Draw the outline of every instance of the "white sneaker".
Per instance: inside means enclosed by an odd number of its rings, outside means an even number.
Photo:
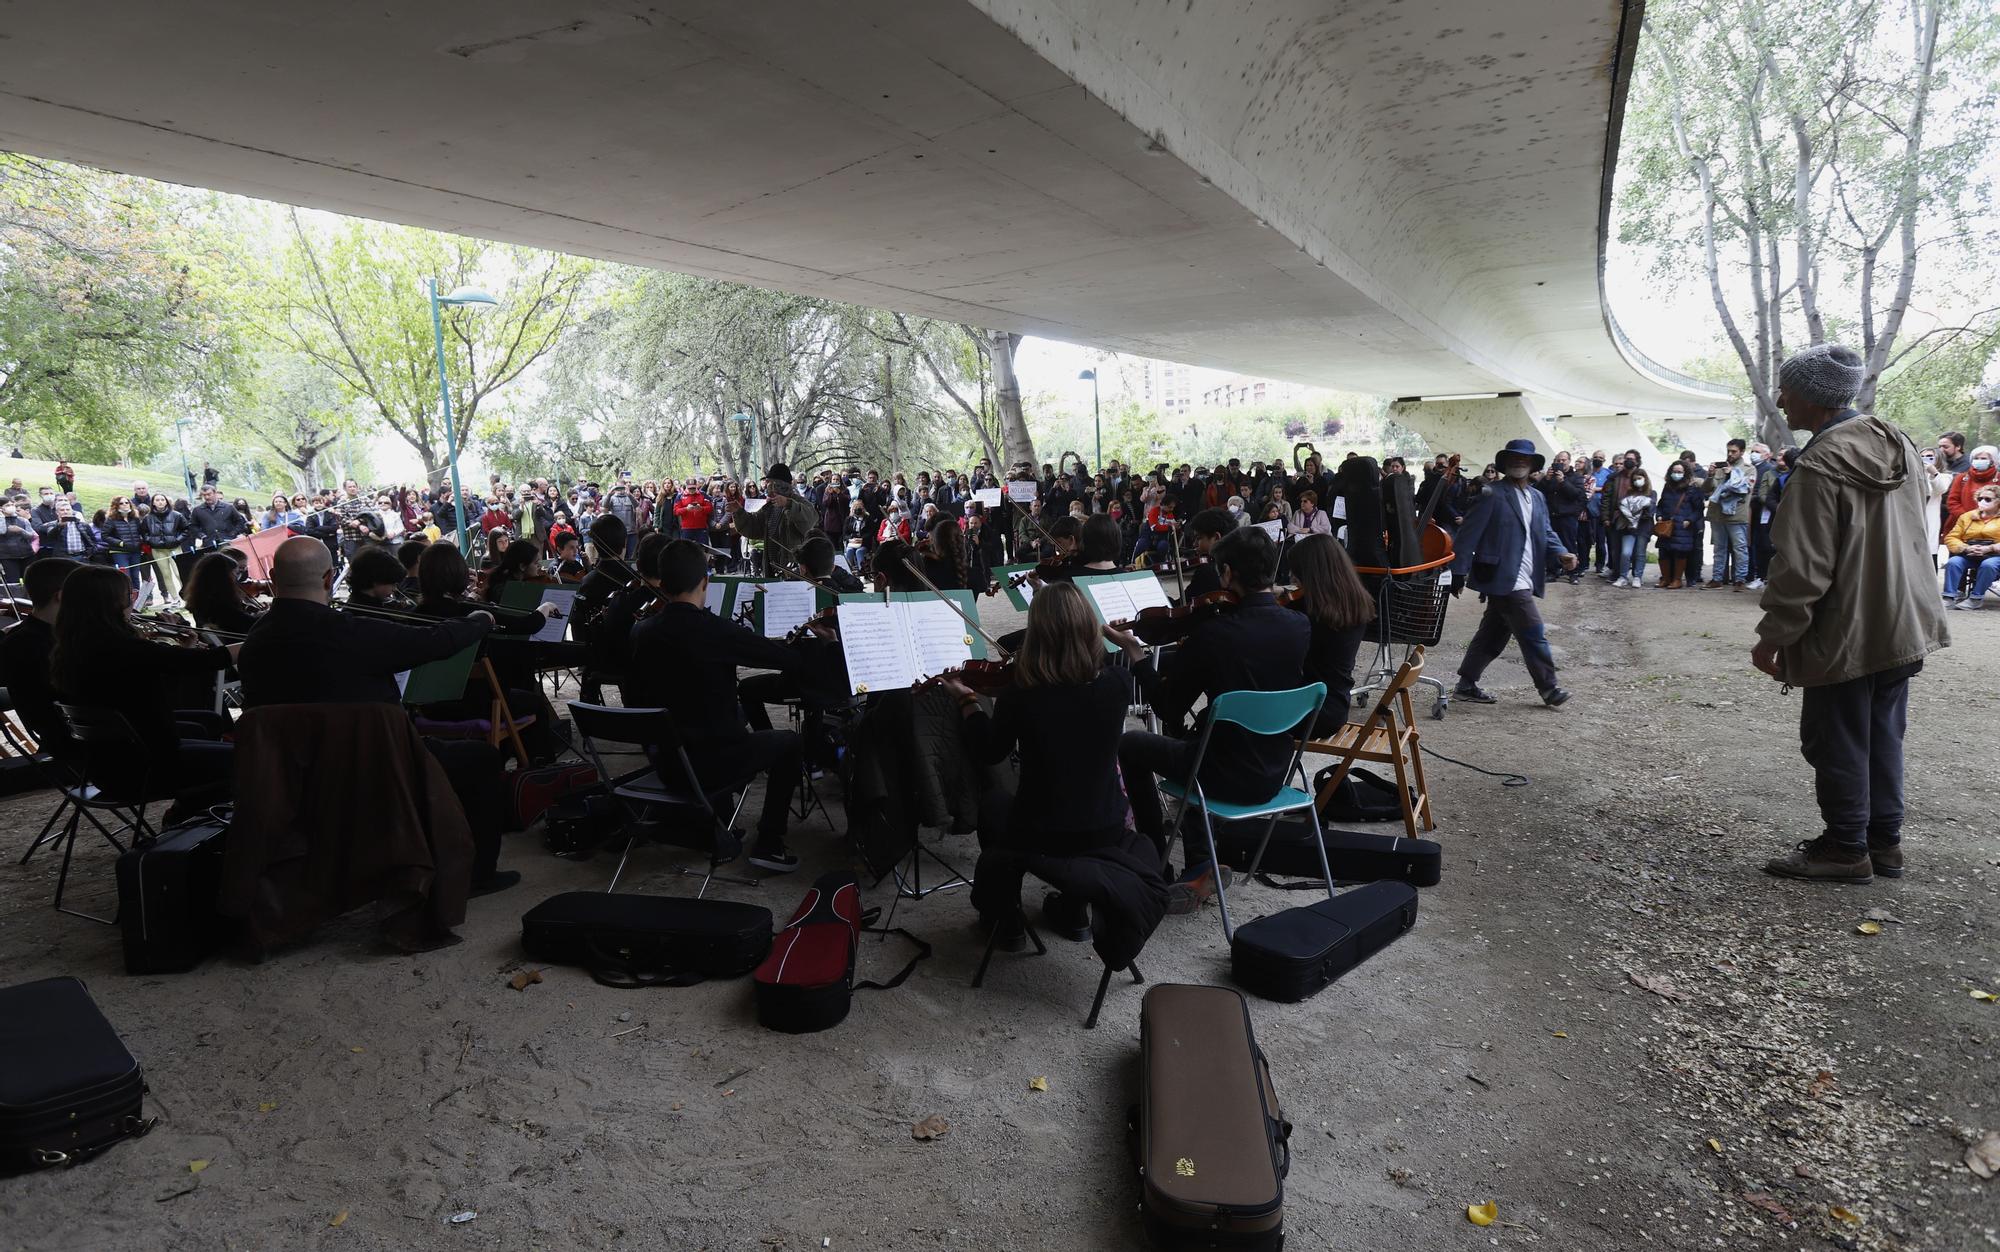
[[[1755,590],[1764,588],[1766,584],[1765,580],[1758,578],[1750,581],[1746,584],[1747,588]]]
[[[1625,588],[1630,586],[1629,580],[1623,576],[1619,576],[1613,583],[1614,587]]]

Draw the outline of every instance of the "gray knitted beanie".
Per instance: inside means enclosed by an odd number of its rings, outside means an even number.
[[[1780,366],[1779,387],[1791,396],[1818,407],[1840,409],[1848,406],[1861,389],[1865,371],[1861,356],[1852,349],[1840,344],[1823,343],[1798,351]]]

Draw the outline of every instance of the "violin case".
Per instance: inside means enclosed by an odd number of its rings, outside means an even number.
[[[1436,886],[1441,879],[1442,849],[1436,841],[1402,835],[1322,828],[1328,866],[1336,883],[1399,881],[1415,887]],[[1258,874],[1321,880],[1323,872],[1309,822],[1300,818],[1280,818],[1257,870]],[[1240,871],[1248,872],[1263,830],[1258,822],[1231,823],[1227,833],[1217,831],[1218,852],[1223,862]]]
[[[1283,1246],[1284,1181],[1290,1165],[1290,1125],[1282,1116],[1265,1056],[1257,1044],[1244,996],[1229,988],[1166,983],[1149,988],[1141,1009],[1141,1101],[1128,1116],[1132,1150],[1141,1178],[1141,1217],[1154,1244],[1167,1249],[1222,1248],[1275,1252]]]
[[[846,1018],[854,990],[890,990],[902,984],[931,950],[929,945],[899,928],[895,932],[917,944],[918,953],[888,982],[853,982],[859,941],[873,915],[862,910],[858,883],[852,871],[838,870],[822,875],[809,890],[785,927],[776,934],[769,952],[753,974],[758,1021],[767,1028],[786,1033],[809,1033],[831,1028]]]
[[[74,1164],[122,1140],[145,1134],[154,1124],[142,1116],[144,1073],[78,979],[58,976],[0,990],[0,1172],[12,1173],[31,1168]]]
[[[1415,924],[1418,894],[1407,883],[1383,881],[1366,884],[1329,899],[1259,918],[1236,929],[1231,944],[1232,977],[1239,985],[1267,999],[1290,1003],[1307,999],[1390,944]]]
[[[126,972],[133,975],[177,973],[192,969],[230,939],[237,922],[220,914],[219,901],[227,836],[224,824],[203,820],[164,833],[156,840],[138,844],[120,855],[115,864],[120,926]]]
[[[736,977],[756,969],[772,945],[772,914],[761,906],[726,900],[587,891],[560,893],[531,908],[522,918],[522,946],[530,957],[552,963],[584,966],[600,984],[623,988],[647,986],[689,986],[707,979]]]

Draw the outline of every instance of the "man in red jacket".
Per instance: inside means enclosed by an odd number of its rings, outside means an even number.
[[[709,545],[709,524],[714,511],[713,502],[701,490],[696,480],[691,478],[672,506],[680,528],[680,538],[704,545]]]

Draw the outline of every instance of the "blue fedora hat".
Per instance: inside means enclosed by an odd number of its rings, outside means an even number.
[[[1501,465],[1504,458],[1511,456],[1523,456],[1531,459],[1531,471],[1541,471],[1545,465],[1545,457],[1537,451],[1535,443],[1530,439],[1520,438],[1511,440],[1495,455],[1494,464]]]

